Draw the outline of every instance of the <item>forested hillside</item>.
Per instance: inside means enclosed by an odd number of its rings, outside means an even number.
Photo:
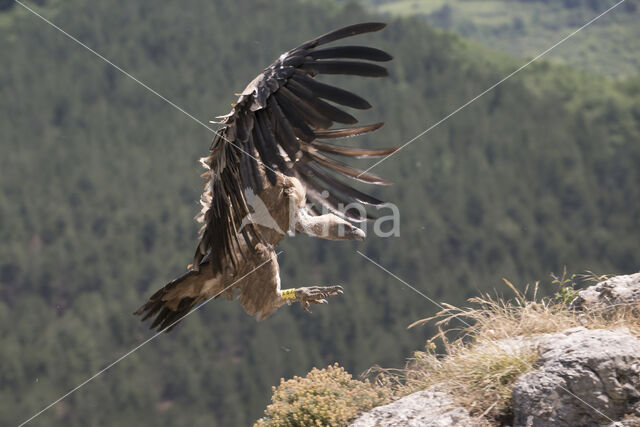
[[[397,366],[415,349],[422,348],[427,331],[405,327],[439,310],[354,252],[359,249],[435,300],[459,304],[480,291],[499,287],[501,276],[522,284],[561,269],[618,273],[637,271],[640,206],[640,79],[616,83],[541,62],[528,68],[374,169],[397,184],[374,191],[376,195],[400,206],[401,237],[377,238],[372,233],[364,243],[324,242],[301,236],[287,239],[280,259],[283,287],[317,284],[343,284],[346,293],[308,315],[297,306],[284,307],[262,324],[245,315],[237,302],[214,301],[33,421],[33,425],[207,425],[247,425],[259,417],[280,377],[300,374],[336,361],[355,374],[375,364]],[[152,335],[131,313],[156,289],[186,269],[196,245],[196,215],[201,185],[199,159],[209,147],[212,133],[17,5],[0,15],[0,277],[0,425],[16,425]],[[332,28],[376,17],[351,4],[347,11],[332,3],[295,3],[288,0],[236,0],[109,3],[71,0],[37,8],[42,14],[204,122],[227,112],[236,92],[283,51]],[[418,19],[396,19],[383,32],[358,39],[394,54],[388,80],[330,79],[366,97],[375,107],[357,116],[365,123],[383,120],[387,125],[373,135],[347,141],[358,145],[387,146],[404,143],[515,69],[519,63],[428,27]]]
[[[620,0],[359,0],[380,13],[405,16],[415,15],[432,25],[457,33],[518,57],[536,56],[595,17],[617,4]],[[580,68],[616,77],[636,75],[640,67],[640,28],[637,24],[640,18],[640,3],[636,0],[622,0],[624,1],[597,21],[578,37],[549,53],[548,58],[556,62],[574,65]]]

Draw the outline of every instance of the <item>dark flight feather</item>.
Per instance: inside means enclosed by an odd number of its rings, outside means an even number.
[[[329,158],[317,152],[308,152],[307,155],[319,164],[343,175],[354,179],[360,181],[372,184],[385,185],[390,185],[391,182],[373,174],[356,169],[334,159]]]
[[[293,129],[296,136],[303,141],[310,142],[315,138],[315,134],[301,116],[294,106],[288,99],[288,98],[279,91],[278,91],[273,95],[275,98]]]
[[[312,164],[306,164],[301,167],[305,174],[319,178],[322,181],[328,186],[350,197],[354,201],[365,204],[379,206],[385,203],[354,188],[349,186],[341,181],[328,174],[327,174]]]
[[[374,131],[378,129],[384,125],[384,123],[378,123],[376,124],[352,128],[332,129],[328,130],[316,131],[316,138],[319,139],[347,138],[360,135],[366,133]]]
[[[383,67],[377,65],[364,62],[348,61],[305,61],[299,68],[313,75],[320,74],[337,74],[354,75],[366,77],[381,77],[388,76],[388,71]]]
[[[298,49],[307,49],[312,48],[335,41],[340,39],[357,35],[369,32],[374,32],[382,29],[387,25],[384,23],[363,23],[352,25],[335,30],[317,38],[309,41],[301,45]]]
[[[290,80],[287,84],[286,88],[288,89],[299,98],[305,101],[320,114],[332,121],[344,124],[356,124],[358,119],[340,109],[322,100],[315,95],[307,88],[306,88],[294,80]]]
[[[383,149],[371,149],[347,147],[324,143],[315,141],[310,144],[317,150],[327,153],[348,156],[356,158],[362,158],[383,157],[391,154],[398,150],[397,148]]]
[[[348,91],[315,80],[298,70],[296,70],[290,79],[297,81],[310,90],[317,96],[337,103],[346,106],[359,109],[367,109],[371,108],[371,104],[361,97]]]
[[[296,161],[300,154],[300,148],[294,131],[286,117],[284,115],[278,103],[274,98],[269,98],[269,113],[272,120],[275,134],[279,143],[283,148],[291,161]]]
[[[339,46],[337,47],[333,47],[315,50],[309,53],[308,56],[314,59],[322,59],[343,58],[367,60],[380,62],[384,62],[392,60],[392,56],[383,51],[375,48],[359,46]]]
[[[305,100],[297,96],[284,86],[279,89],[278,94],[283,95],[300,114],[305,122],[315,129],[327,129],[333,125],[332,121],[315,110],[312,105]]]

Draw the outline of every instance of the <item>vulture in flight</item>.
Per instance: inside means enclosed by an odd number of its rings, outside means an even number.
[[[295,231],[331,240],[363,240],[365,233],[351,223],[371,219],[364,209],[344,209],[352,203],[380,206],[383,202],[351,187],[337,176],[377,185],[388,185],[388,181],[372,174],[356,169],[332,157],[370,158],[389,155],[397,149],[368,149],[336,144],[332,141],[371,132],[381,127],[382,123],[357,126],[357,120],[340,106],[366,110],[372,106],[363,98],[346,90],[315,80],[317,75],[336,74],[370,77],[388,76],[386,68],[371,62],[385,62],[393,58],[377,48],[350,45],[326,47],[329,43],[360,34],[378,31],[386,26],[382,23],[362,23],[338,29],[309,41],[283,54],[252,81],[240,95],[229,114],[219,117],[224,126],[215,133],[208,157],[200,159],[206,170],[204,191],[201,197],[202,210],[196,219],[203,224],[193,262],[183,274],[156,292],[135,313],[145,319],[153,318],[151,329],[168,330],[200,302],[223,295],[231,300],[237,294],[245,311],[259,320],[265,319],[280,306],[297,301],[308,311],[310,304],[323,304],[327,298],[343,293],[340,286],[315,286],[281,290],[275,247],[287,233]],[[352,126],[333,128],[334,123]]]

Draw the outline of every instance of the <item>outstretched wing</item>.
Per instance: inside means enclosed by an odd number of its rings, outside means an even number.
[[[242,220],[249,212],[243,190],[250,187],[255,194],[260,194],[264,185],[273,185],[276,181],[276,172],[296,176],[306,188],[308,198],[336,213],[355,221],[364,220],[356,210],[342,211],[339,206],[355,202],[380,206],[382,202],[353,188],[334,175],[340,175],[367,183],[385,185],[389,182],[370,173],[362,172],[329,156],[336,155],[359,158],[386,156],[396,149],[365,149],[332,144],[328,140],[358,135],[378,129],[383,123],[330,130],[334,123],[354,125],[358,122],[353,116],[330,102],[355,109],[367,109],[372,106],[364,99],[350,92],[315,80],[316,76],[322,74],[338,74],[371,77],[387,76],[387,69],[367,61],[381,62],[392,60],[391,56],[376,48],[356,46],[320,47],[334,41],[359,34],[381,30],[386,25],[381,23],[363,23],[341,28],[309,41],[282,55],[259,75],[245,88],[231,112],[221,118],[225,126],[216,133],[210,149],[210,155],[201,161],[207,169],[205,190],[201,198],[203,209],[199,220],[203,222],[200,242],[194,258],[195,269],[208,254],[214,271],[222,271],[224,265],[237,265],[237,254],[242,254],[240,234],[250,249],[261,239],[254,226],[244,227],[238,232]]]

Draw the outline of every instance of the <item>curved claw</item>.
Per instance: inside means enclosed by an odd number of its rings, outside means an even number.
[[[306,301],[302,301],[301,304],[304,310],[310,314],[312,314],[312,312],[309,307],[310,307],[310,303],[309,302],[305,300]]]
[[[344,293],[342,286],[334,285],[336,286],[329,286],[323,287],[315,286],[299,288],[296,289],[296,299],[300,302],[303,309],[311,314],[310,305],[313,304],[328,304],[328,298],[340,295]]]

